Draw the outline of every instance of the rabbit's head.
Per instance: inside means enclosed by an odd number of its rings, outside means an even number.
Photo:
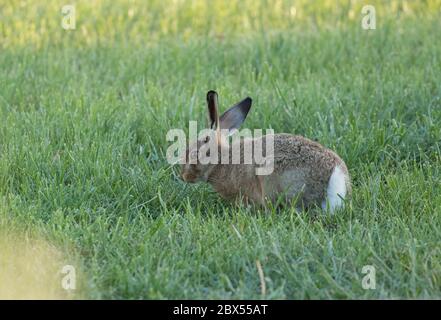
[[[248,97],[229,109],[219,117],[218,108],[218,94],[214,91],[208,91],[207,97],[209,129],[205,130],[196,141],[190,143],[183,156],[185,160],[181,167],[181,176],[184,181],[191,183],[201,181],[206,181],[214,168],[221,162],[220,159],[222,152],[228,140],[227,137],[235,133],[244,121],[251,107],[252,100]],[[217,150],[216,154],[211,154],[212,150]]]

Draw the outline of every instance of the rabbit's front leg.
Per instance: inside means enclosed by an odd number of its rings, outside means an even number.
[[[248,187],[245,193],[245,197],[244,198],[247,203],[252,203],[259,206],[264,207],[266,202],[265,197],[264,182],[264,178],[265,177],[256,175],[250,182],[247,187]]]

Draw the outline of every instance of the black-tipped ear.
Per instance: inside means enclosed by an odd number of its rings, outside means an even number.
[[[226,111],[220,118],[220,123],[221,129],[228,129],[232,135],[242,124],[245,120],[250,109],[252,104],[252,100],[249,96]]]
[[[209,120],[209,124],[211,129],[218,128],[219,119],[218,112],[218,96],[216,92],[212,90],[209,90],[207,94],[207,100]]]

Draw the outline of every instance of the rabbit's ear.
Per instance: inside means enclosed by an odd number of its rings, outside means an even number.
[[[216,92],[212,90],[209,90],[207,94],[208,115],[209,117],[209,127],[212,129],[218,129],[219,127],[218,103],[218,96]]]
[[[220,127],[223,129],[228,129],[230,135],[234,133],[242,124],[244,122],[251,107],[252,101],[253,100],[249,97],[246,98],[229,109],[220,117]]]

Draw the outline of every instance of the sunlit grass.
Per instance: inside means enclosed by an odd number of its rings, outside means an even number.
[[[38,236],[34,233],[28,232],[2,224],[0,228],[0,299],[70,299],[80,297],[79,293],[79,285],[73,290],[65,290],[62,285],[62,280],[66,273],[62,273],[63,268],[66,264],[66,260],[61,251],[49,242]]]
[[[291,32],[314,33],[319,30],[332,29],[343,29],[360,25],[362,7],[367,4],[374,5],[378,14],[378,23],[380,27],[389,22],[402,22],[409,18],[440,19],[441,0],[415,1],[392,0],[388,1],[376,0],[371,1],[353,0],[338,1],[330,0],[315,1],[303,0],[233,0],[229,1],[217,0],[158,0],[112,1],[100,0],[92,1],[84,0],[74,1],[54,0],[43,1],[23,0],[3,0],[0,4],[0,47],[6,48],[19,46],[33,47],[60,46],[111,45],[115,42],[125,45],[143,45],[160,41],[167,37],[179,38],[185,40],[200,36],[223,38],[232,38],[249,34],[266,34],[276,32]],[[72,4],[76,7],[77,27],[75,31],[65,31],[61,26],[62,16],[61,7]]]

